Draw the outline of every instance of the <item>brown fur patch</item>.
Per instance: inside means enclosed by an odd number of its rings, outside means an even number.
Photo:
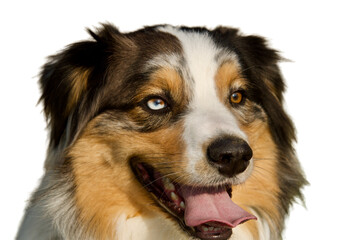
[[[171,96],[176,103],[178,108],[184,107],[186,103],[186,98],[184,90],[185,88],[185,84],[183,80],[177,71],[173,69],[169,68],[161,68],[151,74],[150,79],[147,85],[142,87],[139,91],[140,93],[135,100],[140,100],[148,95],[154,94],[155,95],[160,93],[164,93],[164,91],[171,93]]]
[[[150,75],[150,79],[146,85],[139,88],[133,100],[133,102],[137,103],[134,108],[129,111],[128,115],[132,120],[135,123],[145,131],[153,130],[159,127],[165,127],[169,123],[176,119],[186,109],[189,97],[185,90],[185,83],[176,70],[169,68],[160,68]],[[166,114],[156,114],[156,112],[146,111],[147,107],[146,102],[142,102],[152,95],[154,98],[159,97],[167,102],[169,110]]]
[[[81,220],[87,223],[88,231],[92,231],[95,236],[100,239],[110,238],[114,238],[115,230],[114,219],[123,214],[132,217],[139,215],[145,216],[152,216],[155,211],[159,212],[159,208],[154,201],[136,179],[131,170],[129,160],[135,159],[149,164],[157,168],[163,175],[173,179],[180,175],[179,169],[183,169],[185,165],[181,160],[183,158],[181,151],[184,147],[182,142],[179,138],[183,129],[181,124],[177,124],[170,128],[165,128],[158,131],[147,133],[137,133],[125,130],[119,131],[115,126],[109,125],[103,125],[102,133],[107,130],[108,135],[101,134],[101,136],[96,134],[100,129],[94,127],[98,121],[104,121],[104,116],[100,115],[90,123],[80,139],[70,151],[69,155],[73,160],[72,164],[73,166],[76,184],[76,204],[81,210]]]
[[[69,97],[66,108],[66,112],[69,113],[78,102],[78,101],[81,96],[85,91],[87,87],[89,74],[91,73],[90,69],[84,69],[78,68],[72,72],[71,77],[70,75],[71,86],[70,90]]]
[[[277,227],[281,226],[282,219],[278,210],[279,202],[277,196],[280,191],[277,176],[277,151],[269,130],[267,125],[265,122],[258,120],[243,128],[249,139],[249,143],[252,148],[254,164],[253,171],[248,180],[243,184],[233,187],[233,201],[237,203],[241,206],[253,208],[254,210],[260,209],[266,215],[262,215],[270,225],[274,224]],[[256,230],[252,225],[251,229]],[[254,223],[249,222],[249,226]]]
[[[240,87],[244,89],[246,88],[246,79],[241,75],[240,70],[238,64],[234,62],[229,61],[224,63],[219,67],[219,68],[216,74],[215,78],[218,96],[221,99],[227,99],[227,98],[230,93],[229,94],[229,89],[239,89]]]
[[[276,88],[273,83],[273,81],[272,83],[269,79],[265,78],[264,77],[264,81],[267,86],[269,89],[271,94],[275,97],[277,101],[281,102],[282,101],[280,97],[277,92]]]

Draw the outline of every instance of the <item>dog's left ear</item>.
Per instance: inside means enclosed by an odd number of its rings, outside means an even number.
[[[222,42],[226,41],[226,44],[232,48],[231,50],[235,51],[239,56],[241,62],[244,67],[243,73],[253,78],[261,79],[262,80],[281,104],[283,100],[283,92],[285,88],[285,85],[278,66],[278,62],[283,59],[276,50],[269,48],[267,42],[263,37],[252,35],[246,36],[239,33],[238,29],[223,27],[218,27],[213,31],[215,38],[221,38]]]
[[[42,92],[40,100],[44,105],[44,111],[50,130],[50,148],[64,148],[73,140],[75,136],[96,112],[99,108],[98,99],[102,89],[107,79],[107,72],[111,49],[120,33],[113,25],[106,24],[95,33],[89,30],[90,35],[95,39],[79,42],[69,45],[66,49],[55,55],[50,57],[48,63],[45,64],[42,70],[39,81]]]

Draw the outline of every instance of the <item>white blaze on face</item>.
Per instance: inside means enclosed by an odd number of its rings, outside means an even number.
[[[236,61],[237,57],[233,54],[222,49],[216,45],[208,34],[204,33],[182,31],[170,26],[159,28],[159,30],[175,35],[181,42],[185,62],[189,79],[184,79],[188,84],[192,93],[192,97],[190,105],[190,111],[185,120],[185,129],[183,137],[187,145],[187,153],[189,161],[187,170],[192,176],[194,181],[200,181],[201,177],[196,172],[194,167],[198,161],[204,161],[203,144],[211,139],[224,134],[228,134],[237,136],[246,140],[246,135],[239,129],[236,119],[229,110],[219,98],[216,92],[215,76],[221,64],[225,61],[231,60]]]

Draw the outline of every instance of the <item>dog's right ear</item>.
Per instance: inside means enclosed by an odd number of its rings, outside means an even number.
[[[105,84],[108,65],[108,61],[110,53],[109,48],[115,41],[116,36],[121,34],[113,25],[102,25],[104,26],[95,33],[89,30],[90,35],[96,40],[78,42],[68,46],[65,50],[53,56],[49,57],[49,62],[45,64],[41,72],[40,83],[42,94],[40,100],[43,102],[45,115],[50,129],[50,147],[57,148],[60,143],[63,148],[72,141],[75,136],[96,111],[96,99],[100,89]]]

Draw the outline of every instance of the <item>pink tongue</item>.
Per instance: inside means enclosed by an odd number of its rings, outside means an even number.
[[[197,226],[209,222],[218,222],[226,225],[233,228],[239,224],[251,219],[256,219],[255,216],[247,212],[233,202],[228,194],[225,189],[221,190],[213,189],[214,188],[209,189],[199,188],[188,186],[181,186],[181,194],[185,201],[185,222],[187,226]]]

